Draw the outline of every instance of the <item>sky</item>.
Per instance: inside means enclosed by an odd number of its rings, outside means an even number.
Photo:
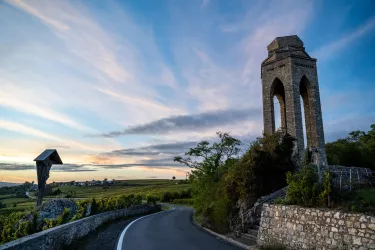
[[[225,131],[247,143],[263,133],[260,63],[267,57],[266,47],[276,36],[297,35],[303,40],[307,52],[317,61],[326,142],[346,136],[352,130],[368,130],[375,121],[375,63],[375,4],[373,0],[348,1],[344,0],[312,1],[244,0],[165,0],[91,1],[0,0],[0,181],[19,182],[36,180],[34,158],[47,148],[56,148],[64,164],[52,166],[49,181],[80,181],[96,179],[183,178],[190,169],[172,161],[173,157],[182,154],[202,140],[214,141],[216,131]]]

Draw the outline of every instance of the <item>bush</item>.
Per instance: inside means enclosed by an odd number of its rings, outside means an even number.
[[[294,145],[294,138],[288,135],[284,135],[279,131],[274,134],[265,136],[256,140],[251,146],[249,150],[240,158],[238,157],[240,152],[240,141],[232,137],[225,133],[218,132],[219,142],[210,145],[210,143],[205,141],[200,142],[195,148],[191,148],[185,155],[188,157],[183,158],[179,156],[174,160],[193,168],[189,178],[193,188],[191,192],[196,213],[196,218],[206,226],[220,232],[224,232],[228,230],[230,226],[229,221],[237,221],[238,217],[238,209],[237,205],[239,200],[247,205],[251,206],[259,197],[280,189],[286,186],[286,179],[285,174],[289,171],[294,171],[295,167],[293,161],[292,156]],[[170,193],[165,193],[161,197],[162,201],[169,201],[174,198],[179,202],[177,197]],[[186,195],[182,192],[178,196],[183,197]]]
[[[73,198],[73,200],[76,196],[76,192],[74,191],[69,191],[65,196],[65,198]]]
[[[57,189],[51,193],[53,194],[51,195],[60,195],[62,193],[60,189],[59,188]]]
[[[10,214],[6,216],[0,216],[0,239],[1,243],[5,243],[16,239],[20,236],[24,236],[32,232],[30,232],[31,227],[25,223],[19,223],[21,219],[25,214],[20,212],[16,212]]]
[[[337,204],[339,207],[345,211],[353,212],[366,213],[371,215],[375,215],[375,188],[364,188],[366,189],[361,189],[350,192],[343,193],[339,198]]]
[[[71,210],[67,208],[64,208],[63,213],[55,219],[44,219],[45,225],[44,225],[42,230],[47,230],[45,229],[53,228],[53,227],[61,225],[69,221],[69,219],[71,215]]]
[[[185,199],[174,199],[173,202],[174,204],[189,205],[193,205],[193,199],[189,198]]]
[[[156,203],[159,199],[159,197],[154,196],[150,194],[147,194],[146,197],[146,202],[149,204],[156,204]]]
[[[309,207],[326,207],[330,206],[331,184],[331,177],[329,172],[325,172],[320,183],[317,169],[315,165],[307,165],[302,168],[299,172],[293,175],[290,171],[287,174],[287,182],[289,186],[287,192],[285,200],[287,204],[299,205]]]
[[[169,202],[173,200],[173,198],[174,198],[172,193],[170,192],[165,192],[161,194],[160,200],[163,202]]]

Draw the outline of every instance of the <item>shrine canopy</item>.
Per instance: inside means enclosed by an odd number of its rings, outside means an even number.
[[[51,164],[51,165],[58,164],[63,164],[63,163],[59,155],[56,150],[57,149],[46,149],[45,151],[41,153],[38,157],[34,159],[34,161],[39,162],[47,162]]]

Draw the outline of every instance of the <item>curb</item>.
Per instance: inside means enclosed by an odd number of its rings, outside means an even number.
[[[258,245],[250,246],[245,244],[237,241],[233,239],[215,232],[209,229],[202,226],[195,221],[193,217],[193,223],[198,227],[221,239],[234,245],[241,248],[249,250],[255,250],[260,249],[256,246]]]

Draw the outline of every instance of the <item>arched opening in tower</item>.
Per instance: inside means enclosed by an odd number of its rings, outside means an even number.
[[[280,79],[276,78],[273,83],[272,88],[272,97],[271,95],[273,106],[273,128],[280,129],[281,129],[283,133],[287,132],[286,108],[285,101],[285,91],[284,86]]]
[[[305,143],[304,144],[305,147],[311,147],[311,128],[312,130],[311,121],[311,107],[309,98],[311,94],[310,91],[310,83],[306,76],[303,76],[300,82],[300,92],[301,108],[302,124],[304,139]]]

